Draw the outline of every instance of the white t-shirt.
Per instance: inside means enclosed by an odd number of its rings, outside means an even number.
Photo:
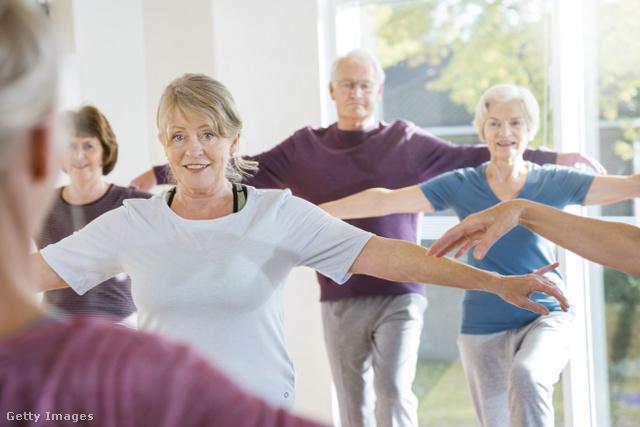
[[[332,217],[310,203],[291,195],[288,190],[258,190],[249,186],[247,202],[242,211],[212,220],[189,220],[176,215],[166,203],[164,193],[147,200],[127,200],[122,207],[102,215],[78,232],[40,251],[46,262],[75,290],[81,294],[118,273],[125,272],[131,277],[133,297],[139,311],[139,326],[190,344],[248,390],[279,407],[292,408],[295,400],[295,374],[285,341],[283,303],[284,284],[293,266],[308,266],[342,284],[349,278],[348,270],[372,235]]]

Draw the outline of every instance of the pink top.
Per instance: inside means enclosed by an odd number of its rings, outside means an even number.
[[[265,403],[241,390],[224,375],[212,367],[193,350],[150,334],[136,331],[95,319],[76,319],[59,322],[45,319],[21,335],[0,343],[0,424],[27,426],[34,425],[80,425],[121,427],[136,426],[319,426],[319,424],[298,418],[282,410],[273,409]]]

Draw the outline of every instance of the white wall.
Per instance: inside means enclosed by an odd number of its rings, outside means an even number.
[[[320,109],[316,1],[292,0],[94,0],[52,0],[52,10],[72,2],[73,38],[71,63],[77,63],[78,93],[79,101],[91,103],[103,111],[111,123],[119,141],[120,155],[118,163],[108,180],[126,186],[131,179],[153,165],[164,162],[164,154],[156,136],[155,112],[160,94],[170,80],[186,72],[202,72],[213,76],[228,86],[235,98],[245,123],[241,148],[247,154],[267,150],[301,127],[320,124]],[[314,272],[308,269],[295,269],[290,278],[286,295],[286,322],[289,345],[298,373],[296,412],[326,422],[331,420],[330,374],[321,329],[319,291]],[[59,25],[68,27],[69,23],[59,18]]]
[[[296,130],[307,125],[320,126],[320,98],[317,31],[317,7],[315,1],[285,0],[262,1],[258,0],[212,0],[212,11],[214,54],[214,76],[230,88],[243,117],[244,125],[242,148],[246,153],[258,153],[266,150],[283,140]],[[286,321],[289,346],[298,374],[296,412],[327,422],[331,422],[331,381],[322,332],[319,298],[319,286],[311,269],[296,269],[288,280],[286,296]]]
[[[249,153],[261,152],[275,145],[300,127],[320,124],[319,81],[317,35],[317,15],[315,2],[290,0],[267,1],[251,0],[213,0],[214,60],[214,76],[226,84],[234,95],[245,122],[245,147]]]
[[[142,3],[142,21],[145,69],[144,73],[147,90],[146,97],[148,139],[147,137],[148,153],[151,164],[163,164],[166,160],[162,147],[157,138],[156,113],[159,99],[165,87],[175,78],[187,73],[203,73],[212,76],[214,61],[213,31],[211,21],[211,0],[136,0]],[[145,164],[145,170],[149,164]]]
[[[100,1],[85,0],[73,2],[75,48],[80,90],[81,102],[95,105],[105,114],[115,131],[119,142],[119,152],[118,163],[109,177],[111,181],[120,184],[127,184],[131,174],[143,170],[141,159],[148,163],[148,151],[144,143],[148,140],[148,131],[145,125],[147,116],[146,89],[142,19],[142,9],[139,1],[121,0]]]

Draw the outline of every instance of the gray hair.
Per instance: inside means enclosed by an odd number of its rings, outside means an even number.
[[[192,74],[188,73],[172,81],[163,92],[159,104],[157,116],[157,125],[161,141],[166,147],[170,138],[168,133],[169,121],[173,112],[194,117],[208,124],[217,136],[225,138],[235,137],[241,132],[243,123],[230,91],[220,82],[203,74]],[[257,162],[244,159],[239,155],[239,146],[234,153],[232,160],[228,162],[225,177],[232,182],[238,182],[258,169]]]
[[[529,134],[529,141],[533,140],[540,127],[540,109],[537,100],[530,90],[525,87],[512,84],[498,84],[486,90],[481,97],[476,106],[474,122],[472,122],[478,131],[481,140],[485,142],[484,127],[490,105],[495,103],[500,104],[516,101],[520,102],[524,112]]]
[[[343,61],[348,61],[371,66],[375,73],[376,79],[375,83],[380,84],[384,82],[386,77],[383,69],[380,63],[376,57],[367,51],[360,49],[355,49],[342,56],[338,57],[332,64],[330,75],[331,81],[335,82],[337,77],[336,78],[337,70]]]
[[[57,76],[57,50],[52,31],[44,15],[32,9],[19,0],[0,0],[0,172],[11,160],[13,152],[28,132],[43,121],[47,114],[53,112],[56,102]]]

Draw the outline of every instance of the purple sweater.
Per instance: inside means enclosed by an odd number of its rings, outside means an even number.
[[[72,205],[66,202],[62,196],[63,187],[58,189],[55,201],[51,207],[39,234],[34,240],[38,249],[42,249],[50,244],[55,243],[83,227],[97,217],[106,212],[121,206],[125,199],[136,198],[150,198],[152,194],[132,188],[125,188],[112,184],[104,195],[96,201],[85,205]],[[44,292],[44,299],[46,303],[71,313],[86,315],[102,315],[106,314],[120,320],[128,316],[136,311],[131,292],[131,281],[129,277],[123,274],[103,282],[83,295],[77,294],[73,289],[65,288]]]
[[[259,161],[259,172],[247,183],[259,188],[290,188],[293,194],[316,204],[338,199],[374,187],[396,189],[417,184],[453,169],[478,166],[491,158],[486,145],[457,145],[440,139],[408,121],[396,120],[391,123],[379,122],[376,127],[362,131],[340,131],[335,123],[327,128],[314,129],[309,127],[299,130],[286,140],[268,151],[250,158]],[[345,284],[340,285],[318,273],[321,290],[321,301],[337,300],[355,297],[383,295],[397,295],[413,292],[425,294],[424,285],[415,283],[398,283],[363,275],[353,275]],[[381,217],[347,220],[350,224],[380,236],[418,243],[418,224],[421,214],[395,214]],[[525,159],[541,164],[556,162],[557,153],[544,149],[526,151]],[[156,169],[156,178],[163,179],[159,175],[160,169]]]
[[[47,321],[33,327],[20,336],[0,342],[0,410],[2,425],[21,426],[68,426],[75,425],[120,427],[155,426],[162,427],[247,426],[319,427],[319,424],[292,416],[281,409],[273,409],[262,401],[244,392],[187,346],[178,345],[156,336],[94,319],[76,319],[63,322]]]

